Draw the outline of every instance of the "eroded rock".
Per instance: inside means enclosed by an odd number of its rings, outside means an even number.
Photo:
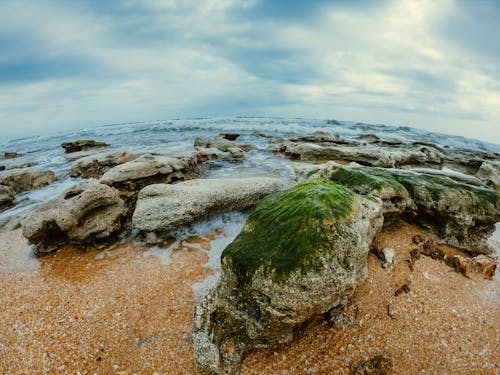
[[[50,184],[54,182],[56,178],[54,172],[50,170],[48,171],[37,171],[31,170],[18,169],[9,171],[7,174],[0,176],[0,184],[6,185],[10,187],[14,190],[16,194],[26,191],[34,190]]]
[[[182,182],[174,185],[164,184],[156,184],[148,186],[140,191],[132,220],[134,227],[145,232],[152,232],[167,231],[183,225],[187,225],[215,214],[233,210],[245,210],[255,206],[260,199],[266,195],[283,189],[286,185],[282,179],[267,177],[254,177],[250,178],[230,179],[199,179]]]
[[[61,144],[61,147],[64,148],[66,153],[71,153],[81,151],[86,151],[90,149],[101,148],[109,146],[106,143],[93,140],[76,140],[78,141],[65,142]]]
[[[268,196],[259,203],[240,234],[222,253],[222,275],[217,285],[196,302],[192,331],[192,339],[197,363],[203,368],[217,374],[231,374],[237,372],[244,354],[254,348],[270,347],[289,342],[303,323],[312,317],[345,305],[358,284],[366,275],[368,247],[383,221],[380,202],[367,199],[354,193],[347,188],[324,179],[317,179],[298,185],[291,189]]]
[[[7,208],[11,207],[13,205],[15,198],[15,192],[11,187],[6,185],[0,184],[0,211]]]
[[[92,178],[99,178],[106,172],[113,167],[130,161],[138,157],[139,155],[125,151],[113,151],[84,157],[78,160],[73,164],[69,174],[71,177]]]
[[[488,239],[494,230],[496,222],[500,221],[500,193],[494,190],[481,188],[457,182],[445,177],[423,174],[407,171],[376,168],[343,166],[332,164],[307,168],[302,168],[300,172],[307,178],[324,177],[345,185],[360,194],[376,196],[383,200],[385,216],[403,216],[430,229],[441,238],[444,243],[467,251],[473,254],[491,254],[493,250],[487,243]]]
[[[61,244],[68,243],[84,244],[97,240],[105,239],[121,227],[121,219],[126,210],[123,200],[119,196],[116,190],[95,180],[90,180],[78,184],[68,189],[58,197],[44,204],[37,207],[23,218],[21,222],[24,236],[32,243],[37,245],[35,252],[40,254],[56,250]]]
[[[500,161],[492,161],[490,162],[483,162],[476,175],[476,177],[482,181],[488,186],[500,192]]]

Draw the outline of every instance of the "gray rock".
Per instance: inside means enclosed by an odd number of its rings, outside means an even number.
[[[282,179],[267,177],[254,177],[250,178],[230,179],[198,179],[178,183],[174,185],[164,184],[149,185],[140,191],[132,219],[134,227],[145,232],[154,232],[167,231],[222,212],[234,210],[245,210],[254,206],[263,196],[283,189],[286,185]]]
[[[139,156],[138,154],[131,153],[121,150],[119,151],[115,151],[97,154],[80,158],[73,164],[69,174],[71,177],[92,178],[99,178],[106,172],[113,167],[133,160]]]
[[[39,254],[55,250],[63,243],[72,243],[83,244],[106,238],[119,229],[121,225],[121,219],[126,210],[124,203],[116,190],[95,180],[90,180],[78,184],[67,190],[58,197],[42,205],[38,206],[24,217],[21,222],[24,236],[32,243],[37,244],[36,253]]]
[[[11,187],[17,194],[26,191],[34,190],[50,184],[54,182],[56,178],[54,171],[39,171],[19,169],[15,169],[10,171],[7,173],[0,176],[0,184],[6,185]]]
[[[170,156],[146,154],[126,163],[118,165],[110,169],[99,179],[103,183],[116,188],[120,191],[120,195],[126,202],[129,207],[134,207],[137,194],[144,187],[151,184],[168,183],[190,179],[199,174],[197,155],[194,153],[175,156]]]
[[[15,198],[15,192],[10,186],[4,185],[0,185],[0,210],[8,208],[12,206],[14,202]]]
[[[500,192],[500,161],[492,161],[490,162],[483,162],[476,175],[477,178],[482,181],[488,186]]]
[[[209,291],[196,302],[191,337],[197,363],[204,369],[217,374],[237,374],[243,356],[251,349],[270,347],[289,342],[304,323],[313,317],[344,306],[367,272],[367,257],[370,244],[383,223],[380,202],[365,199],[346,188],[323,179],[318,179],[301,184],[289,190],[268,196],[258,204],[239,236],[223,251],[221,280]]]
[[[500,192],[490,189],[486,189],[454,181],[448,177],[417,173],[413,171],[393,170],[377,168],[361,167],[348,167],[329,163],[322,166],[302,167],[296,171],[306,178],[326,177],[336,182],[347,186],[359,194],[375,196],[382,199],[384,216],[402,216],[406,219],[417,223],[428,228],[440,237],[441,241],[449,245],[465,250],[473,254],[491,254],[493,249],[488,243],[488,239],[494,230],[496,224],[500,219]]]
[[[222,151],[228,151],[232,148],[238,148],[246,152],[255,149],[255,146],[248,144],[239,144],[235,142],[222,137],[217,137],[209,139],[201,138],[197,138],[194,144],[195,148],[201,147],[208,148],[214,148],[218,149]]]
[[[285,155],[289,157],[293,160],[310,161],[321,160],[341,160],[354,161],[364,165],[391,168],[396,168],[405,165],[440,165],[443,161],[443,154],[436,148],[425,146],[395,148],[397,147],[383,147],[375,145],[325,145],[314,143],[310,143],[286,141],[281,141],[271,145],[271,150]]]
[[[66,142],[62,143],[60,147],[64,148],[66,153],[71,153],[81,151],[85,151],[91,149],[107,147],[109,145],[105,143],[92,140],[76,140],[78,141]]]

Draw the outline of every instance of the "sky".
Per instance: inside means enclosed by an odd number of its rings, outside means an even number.
[[[0,137],[55,132],[60,129],[92,127],[105,124],[163,119],[223,116],[273,116],[334,119],[408,126],[500,143],[500,1],[384,1],[202,0],[47,1],[1,0],[0,5]]]

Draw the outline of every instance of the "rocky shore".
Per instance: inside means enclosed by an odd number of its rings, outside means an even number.
[[[238,133],[195,139],[192,151],[165,154],[106,148],[114,146],[88,139],[61,144],[73,166],[65,177],[29,165],[0,172],[0,211],[17,205],[19,194],[71,177],[82,179],[55,198],[9,218],[0,232],[3,242],[0,272],[5,318],[0,324],[5,337],[0,340],[0,369],[5,373],[29,373],[38,368],[55,373],[205,373],[227,374],[288,373],[416,373],[494,373],[500,353],[498,327],[500,294],[495,276],[499,244],[491,239],[500,218],[500,155],[421,142],[408,143],[367,134],[354,140],[323,132],[281,138],[263,134],[269,155],[291,160],[294,178],[277,174],[207,178],[207,172],[228,163],[241,165],[256,146],[241,141]],[[227,221],[201,235],[189,228],[235,211],[249,215],[240,233],[228,234]],[[226,238],[228,243],[216,250],[215,242]],[[210,257],[218,259],[217,265],[204,266]],[[148,254],[162,254],[163,263]],[[179,230],[192,234],[179,239]],[[10,162],[22,155],[8,154]]]

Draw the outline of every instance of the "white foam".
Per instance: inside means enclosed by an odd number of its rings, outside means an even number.
[[[174,249],[176,249],[179,245],[179,241],[175,241],[174,243],[167,248],[161,248],[156,246],[152,247],[145,252],[144,251],[144,256],[154,256],[158,258],[161,262],[162,264],[167,265],[171,263],[171,255]]]

